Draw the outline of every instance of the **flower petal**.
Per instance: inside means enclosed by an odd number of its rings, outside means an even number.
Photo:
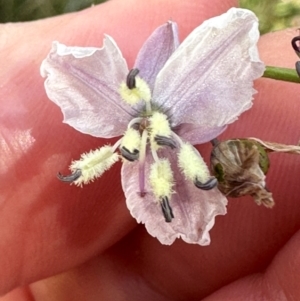
[[[140,50],[137,57],[134,68],[138,68],[140,71],[140,75],[148,84],[153,91],[154,83],[157,75],[171,55],[179,45],[179,41],[177,23],[169,21],[156,29],[146,41]]]
[[[205,143],[215,138],[219,135],[224,131],[225,131],[227,127],[225,126],[213,128],[204,128],[202,125],[186,123],[183,123],[173,129],[176,133],[183,140],[188,142],[193,145]]]
[[[176,183],[174,189],[177,193],[172,195],[170,202],[173,211],[174,217],[170,223],[166,223],[159,204],[156,201],[150,189],[148,181],[146,181],[146,195],[142,198],[139,193],[138,170],[139,167],[138,162],[131,163],[125,162],[122,168],[122,183],[127,205],[133,217],[140,223],[144,223],[149,234],[155,237],[163,244],[171,245],[176,238],[182,238],[185,242],[194,244],[207,245],[210,243],[210,239],[209,230],[213,227],[216,215],[225,215],[227,200],[216,188],[209,191],[204,191],[196,188],[192,182],[185,180],[177,166],[177,157],[174,151],[167,149],[161,153],[170,160],[172,167]],[[149,175],[150,164],[154,161],[148,155],[146,165],[146,175]]]
[[[251,12],[243,9],[232,8],[227,13],[206,21],[191,33],[173,54],[158,75],[155,84],[153,95],[154,101],[170,116],[173,126],[183,123],[192,123],[200,125],[204,128],[221,127],[234,121],[244,111],[250,108],[252,104],[253,86],[253,80],[261,76],[264,70],[264,64],[259,60],[256,44],[259,37],[257,17]]]
[[[114,41],[111,37],[106,36],[104,40],[104,46],[101,48],[85,47],[68,47],[57,42],[53,42],[52,49],[48,56],[43,62],[41,66],[41,72],[42,76],[46,77],[45,86],[48,97],[60,107],[64,116],[64,121],[79,131],[94,136],[107,138],[122,135],[129,121],[135,112],[131,107],[121,100],[118,92],[121,82],[125,80],[128,73],[127,65],[119,49]]]

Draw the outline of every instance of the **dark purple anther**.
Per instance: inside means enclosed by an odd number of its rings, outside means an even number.
[[[139,150],[135,149],[132,151],[134,152],[130,152],[127,148],[123,146],[123,147],[120,148],[120,150],[122,157],[126,159],[131,162],[132,162],[138,159],[139,157]]]
[[[200,182],[197,178],[194,182],[194,183],[197,188],[204,190],[210,190],[217,186],[218,182],[216,178],[214,177],[211,178],[205,183]]]
[[[169,201],[167,197],[163,197],[161,200],[161,206],[162,210],[165,220],[167,223],[171,222],[174,217],[171,206],[169,205]]]
[[[75,172],[69,175],[63,176],[65,175],[63,175],[59,172],[57,175],[57,177],[60,181],[65,182],[71,183],[77,180],[82,174],[81,170],[77,169]]]
[[[126,80],[126,84],[127,86],[130,90],[136,88],[136,82],[135,78],[139,72],[139,70],[137,69],[131,69],[128,74]]]
[[[173,149],[176,148],[176,142],[172,139],[168,137],[156,135],[154,139],[157,144],[161,146],[167,146]]]

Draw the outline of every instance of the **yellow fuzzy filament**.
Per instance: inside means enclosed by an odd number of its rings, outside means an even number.
[[[136,83],[136,87],[132,89],[129,89],[125,82],[122,83],[119,90],[120,95],[123,100],[130,105],[134,105],[138,103],[139,101],[143,100],[147,103],[149,103],[151,99],[151,91],[148,85],[144,80],[139,77],[135,77]]]
[[[187,179],[194,181],[197,179],[199,181],[203,183],[205,183],[211,178],[210,175],[209,170],[206,164],[201,156],[198,152],[191,144],[187,143],[183,143],[178,154],[178,164],[183,173]]]
[[[98,149],[90,151],[89,153],[85,153],[81,156],[80,160],[74,161],[71,164],[70,169],[73,174],[76,170],[80,169],[82,174],[76,181],[72,182],[78,186],[82,186],[82,184],[87,184],[95,179],[99,177],[107,170],[116,162],[117,162],[119,158],[118,154],[113,152],[113,149],[109,144]]]
[[[124,135],[121,142],[121,147],[125,147],[131,152],[133,152],[136,148],[136,150],[140,150],[141,141],[141,137],[140,132],[132,128],[128,128],[124,134]]]
[[[152,116],[149,118],[151,129],[150,135],[151,145],[153,147],[154,147],[156,151],[160,146],[154,140],[156,136],[170,137],[172,132],[170,126],[167,116],[165,114],[158,112],[154,112]]]
[[[165,197],[170,198],[173,191],[172,192],[172,187],[174,183],[172,170],[170,164],[170,162],[166,159],[159,159],[159,161],[155,162],[151,165],[149,178],[153,193],[158,200],[163,197]]]

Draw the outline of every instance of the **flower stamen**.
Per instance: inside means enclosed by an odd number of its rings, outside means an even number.
[[[152,164],[150,172],[150,183],[152,187],[154,195],[158,199],[166,222],[171,222],[174,217],[171,206],[170,207],[169,201],[172,191],[173,180],[173,176],[170,164],[167,159],[160,159],[155,148],[151,146],[152,156],[155,162]]]
[[[165,114],[158,112],[154,112],[152,116],[149,119],[151,131],[150,134],[151,146],[156,149],[157,149],[161,146],[170,146],[171,148],[175,148],[176,144],[171,137],[172,133],[168,119],[168,118]]]
[[[205,183],[200,182],[197,178],[195,179],[194,183],[196,187],[201,189],[204,190],[210,190],[217,186],[218,182],[218,180],[214,177],[212,177]]]
[[[80,159],[72,162],[70,167],[71,173],[79,175],[79,170],[81,175],[71,182],[80,187],[83,184],[87,184],[97,178],[101,176],[106,170],[110,169],[113,164],[119,160],[119,155],[113,151],[115,151],[114,147],[107,145],[98,149],[90,151],[91,152],[82,154]],[[115,144],[119,145],[119,141]]]
[[[75,170],[74,172],[69,175],[63,176],[65,175],[63,175],[59,172],[58,171],[57,177],[60,181],[64,182],[71,183],[75,181],[80,177],[81,177],[82,173],[80,169]]]
[[[155,196],[157,200],[159,200],[166,197],[167,197],[169,200],[173,191],[172,189],[174,180],[173,179],[173,174],[170,163],[168,159],[162,158],[164,159],[160,159],[152,164],[151,166],[149,178],[153,193]]]
[[[154,137],[154,141],[158,144],[156,145],[163,146],[167,146],[171,148],[171,149],[175,149],[177,145],[176,144],[176,143],[172,138],[158,135]]]
[[[131,90],[135,88],[136,88],[136,79],[135,79],[138,73],[139,73],[139,69],[135,68],[130,70],[128,76],[127,74],[126,83],[127,87]]]
[[[131,153],[124,145],[120,150],[122,157],[126,159],[131,162],[136,161],[138,159],[139,155],[139,150],[135,149]]]
[[[138,69],[132,69],[129,73],[126,79],[126,82],[122,82],[119,91],[119,93],[121,97],[124,101],[130,105],[134,105],[143,100],[146,104],[146,110],[148,113],[151,112],[151,106],[150,102],[151,98],[151,91],[146,81],[139,77],[137,75],[139,71]]]
[[[136,130],[132,128],[128,128],[124,134],[123,138],[121,140],[120,150],[122,157],[132,162],[138,159],[140,150],[141,142],[141,137],[139,131]]]
[[[180,150],[178,154],[178,164],[183,174],[185,175],[186,179],[193,181],[196,187],[205,190],[209,190],[215,187],[218,183],[216,178],[210,175],[208,167],[199,153],[191,144],[182,142]]]
[[[169,205],[169,201],[167,197],[163,197],[160,201],[160,203],[165,220],[168,223],[172,221],[172,218],[174,218],[173,212],[171,206]]]
[[[151,166],[149,178],[152,189],[153,194],[160,204],[162,209],[163,214],[166,222],[171,222],[172,218],[174,218],[171,207],[169,204],[169,200],[173,192],[172,188],[174,183],[172,170],[170,163],[167,159],[163,159],[155,158],[156,160]],[[154,151],[156,154],[155,150]]]

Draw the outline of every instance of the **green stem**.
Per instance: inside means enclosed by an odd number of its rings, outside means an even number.
[[[300,79],[295,69],[284,68],[271,66],[266,66],[266,69],[263,75],[263,77],[278,80],[296,83],[300,83]]]

